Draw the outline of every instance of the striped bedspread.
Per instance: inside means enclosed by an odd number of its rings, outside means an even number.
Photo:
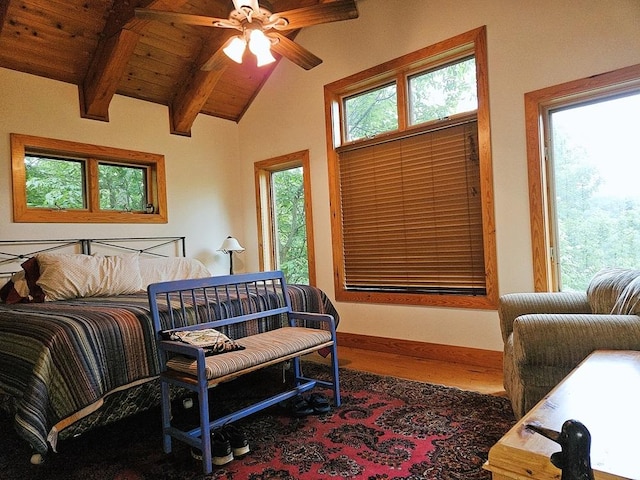
[[[0,305],[0,407],[14,415],[16,431],[39,453],[46,453],[50,444],[55,449],[58,433],[98,409],[110,394],[155,379],[160,370],[155,347],[155,336],[146,293],[113,297],[99,297],[30,304]],[[331,314],[338,322],[338,315],[333,305],[320,289],[303,285],[289,285],[288,290],[293,310]],[[238,338],[244,336],[247,332],[229,331],[228,336]]]

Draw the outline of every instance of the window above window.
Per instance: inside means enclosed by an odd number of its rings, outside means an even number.
[[[398,130],[397,85],[393,84],[379,87],[348,97],[343,100],[345,115],[345,141],[352,141],[374,136],[378,134]]]
[[[482,27],[371,68],[325,86],[325,104],[332,217],[332,238],[336,299],[342,301],[451,306],[466,308],[495,308],[498,298],[491,158],[486,43],[486,30]]]
[[[478,108],[475,58],[471,57],[452,64],[439,67],[413,75],[408,77],[410,125],[414,125],[436,120],[447,119],[455,115],[474,111]]]
[[[15,222],[88,223],[167,223],[167,216],[164,159],[161,155],[17,134],[11,134],[13,185],[13,209]]]

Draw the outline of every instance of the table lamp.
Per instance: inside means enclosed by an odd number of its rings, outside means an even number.
[[[238,240],[231,236],[228,236],[223,242],[223,243],[218,250],[224,253],[228,253],[230,260],[230,275],[234,274],[233,273],[233,252],[242,252],[246,249],[239,244]]]

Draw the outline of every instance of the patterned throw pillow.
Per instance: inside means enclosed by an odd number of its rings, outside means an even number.
[[[44,294],[41,288],[35,284],[39,275],[39,270],[37,262],[35,258],[31,258],[21,265],[23,270],[15,273],[11,278],[0,290],[0,303],[9,304],[39,302],[44,301]]]

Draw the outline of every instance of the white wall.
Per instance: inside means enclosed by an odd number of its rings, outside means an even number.
[[[199,114],[189,138],[169,134],[167,107],[117,96],[111,102],[109,123],[80,118],[77,87],[0,68],[0,239],[175,235],[187,235],[188,254],[203,260],[214,274],[227,272],[229,258],[215,251],[227,234],[235,235],[248,250],[234,257],[234,267],[241,272],[258,269],[253,162],[305,149],[310,151],[318,285],[333,297],[332,261],[327,166],[324,124],[323,85],[482,25],[487,25],[495,199],[500,293],[533,290],[530,243],[523,105],[524,92],[640,63],[640,2],[636,0],[457,0],[358,0],[359,19],[312,27],[301,32],[296,40],[322,58],[325,63],[308,72],[286,61],[281,62],[239,125]],[[11,183],[9,136],[12,132],[165,154],[170,223],[163,225],[16,224],[11,221]],[[491,311],[342,303],[336,304],[341,315],[340,331],[494,350],[502,349],[496,312]]]
[[[281,62],[239,125],[241,138],[240,155],[244,163],[241,186],[245,203],[244,235],[247,251],[243,254],[247,269],[258,269],[258,258],[255,246],[256,228],[253,177],[253,162],[304,149],[310,150],[314,223],[318,285],[333,297],[330,220],[323,98],[323,85],[483,25],[487,26],[493,159],[500,293],[533,290],[525,141],[523,96],[526,92],[631,65],[640,63],[640,2],[636,0],[457,0],[358,0],[360,17],[354,20],[306,28],[295,39],[324,60],[323,64],[308,72],[286,61]],[[336,303],[341,316],[340,330],[345,332],[496,350],[502,350],[496,311],[488,311],[348,303]]]
[[[102,122],[80,118],[78,92],[75,86],[0,68],[0,180],[0,239],[83,238],[151,236],[187,236],[187,255],[201,259],[214,274],[228,273],[228,257],[216,251],[228,234],[238,235],[244,227],[243,210],[235,208],[236,194],[235,186],[240,182],[240,172],[234,167],[238,160],[238,127],[235,123],[200,115],[193,126],[191,138],[169,135],[169,119],[166,107],[116,95],[110,105],[110,122]],[[12,223],[10,132],[164,154],[166,168],[169,223],[165,224],[144,225],[128,224],[56,224]]]

